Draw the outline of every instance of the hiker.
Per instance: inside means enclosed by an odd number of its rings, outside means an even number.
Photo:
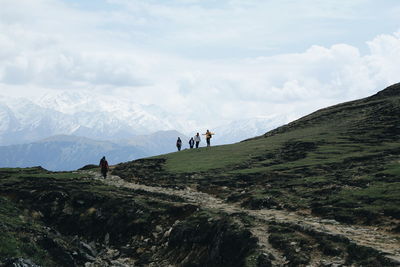
[[[214,133],[211,133],[208,129],[205,134],[202,134],[206,136],[207,147],[210,147],[210,140],[212,137],[213,134],[214,136]]]
[[[181,150],[182,142],[179,136],[176,143],[176,145],[179,152]]]
[[[109,166],[107,161],[104,155],[103,158],[100,160],[100,164],[99,165],[101,169],[101,173],[104,178],[105,179],[107,175],[108,169],[109,171]]]
[[[191,149],[193,149],[195,141],[194,142],[193,136],[189,141],[190,150]]]
[[[196,144],[196,148],[200,147],[199,146],[200,141],[201,143],[201,139],[199,134],[198,132],[194,138],[195,144]]]

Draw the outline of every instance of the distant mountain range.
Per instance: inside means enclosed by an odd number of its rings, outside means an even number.
[[[0,146],[0,167],[14,167],[41,166],[49,170],[58,171],[71,170],[75,170],[88,164],[97,164],[102,156],[106,156],[110,164],[114,164],[144,157],[176,151],[175,143],[177,136],[181,136],[181,138],[184,142],[184,149],[188,138],[176,131],[161,131],[150,135],[145,135],[137,136],[129,140],[115,142],[94,140],[88,138],[69,135],[63,135],[53,136],[40,141],[31,143],[5,146]]]
[[[106,140],[113,140],[130,138],[140,134],[147,134],[162,130],[179,130],[179,125],[172,124],[168,114],[158,110],[154,107],[150,106],[139,105],[128,101],[120,101],[98,97],[93,97],[90,99],[86,94],[78,95],[70,93],[65,93],[51,97],[45,97],[35,102],[25,99],[15,99],[4,97],[0,97],[0,145],[17,144],[26,143],[43,139],[52,136],[61,134],[82,136],[95,139]]]
[[[63,170],[75,170],[87,164],[97,164],[102,156],[105,155],[111,164],[125,161],[130,158],[131,159],[148,156],[146,152],[137,147],[131,146],[124,146],[110,142],[104,141],[97,141],[83,137],[67,136],[56,136],[37,142],[26,144],[13,145],[0,147],[0,161],[2,167],[14,167],[37,166],[41,166],[47,169],[56,171]]]
[[[140,136],[124,141],[120,141],[116,143],[108,141],[99,141],[87,138],[67,135],[60,135],[51,137],[40,141],[27,144],[23,144],[4,146],[0,146],[0,167],[6,167],[42,166],[47,169],[56,171],[67,170],[74,170],[88,164],[97,164],[102,156],[106,156],[110,164],[114,164],[148,156],[176,151],[175,143],[176,137],[180,135],[184,143],[188,138],[176,131],[166,131],[164,132],[158,132],[148,136]]]
[[[139,135],[148,135],[160,131],[175,130],[190,136],[207,129],[199,129],[193,121],[178,120],[166,111],[155,105],[141,105],[128,100],[117,99],[112,97],[96,96],[85,93],[73,92],[63,92],[53,95],[47,95],[35,101],[22,98],[12,98],[0,96],[0,145],[22,144],[34,142],[56,135],[76,135],[98,140],[109,140],[113,141],[133,138]],[[268,130],[289,122],[288,118],[284,116],[274,116],[262,118],[252,118],[231,122],[211,130],[217,133],[214,140],[214,144],[225,144],[235,142],[261,134]]]
[[[86,93],[74,92],[63,92],[52,95],[47,95],[37,100],[0,96],[0,152],[0,167],[23,167],[40,165],[51,170],[69,170],[80,167],[87,163],[96,163],[103,154],[112,156],[111,162],[115,163],[175,151],[175,143],[178,136],[183,140],[183,148],[187,148],[189,136],[194,136],[197,132],[204,133],[206,129],[198,130],[193,121],[176,120],[171,114],[154,105],[141,105],[128,100],[117,99],[112,97],[94,96]],[[267,131],[289,122],[288,116],[271,116],[263,118],[252,118],[244,120],[234,121],[211,130],[216,133],[212,140],[212,145],[226,144],[233,143],[262,134]],[[204,135],[200,146],[205,145]]]

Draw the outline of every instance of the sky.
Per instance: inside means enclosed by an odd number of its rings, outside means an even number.
[[[145,105],[156,105],[176,116],[176,120],[192,120],[214,126],[235,120],[283,115],[294,119],[326,106],[371,95],[400,80],[400,1],[394,0],[218,0],[0,0],[0,95],[35,98],[47,93],[61,91],[86,92],[107,97],[126,99]]]

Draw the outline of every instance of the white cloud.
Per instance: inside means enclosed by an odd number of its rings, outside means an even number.
[[[182,103],[186,110],[196,110],[210,117],[219,116],[223,119],[229,119],[275,113],[292,113],[302,115],[327,105],[367,96],[391,84],[399,81],[398,74],[400,70],[400,40],[397,35],[382,35],[369,42],[370,52],[366,55],[362,55],[356,47],[344,44],[333,45],[329,48],[314,46],[303,53],[281,55],[240,61],[233,64],[211,64],[196,72],[186,74],[178,83],[181,95],[185,99]],[[202,102],[207,104],[196,104]]]
[[[89,90],[93,93],[132,99],[143,104],[155,104],[176,114],[178,120],[196,120],[200,124],[213,126],[236,119],[284,113],[293,118],[327,105],[366,96],[398,81],[400,70],[400,34],[374,34],[372,39],[364,39],[366,50],[355,45],[358,41],[340,42],[329,39],[317,43],[314,35],[322,40],[328,36],[342,36],[347,38],[350,31],[358,29],[342,27],[350,22],[367,21],[376,4],[369,0],[350,1],[338,6],[336,2],[307,0],[299,2],[285,0],[279,3],[272,1],[195,1],[172,0],[168,2],[111,0],[103,8],[93,11],[75,6],[56,0],[20,1],[0,0],[0,94],[29,95],[38,95],[47,90]],[[390,1],[381,5],[389,6]],[[389,11],[378,16],[385,16]]]

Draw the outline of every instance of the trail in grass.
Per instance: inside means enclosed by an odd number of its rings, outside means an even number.
[[[287,223],[300,226],[304,229],[308,229],[314,232],[327,234],[344,236],[356,244],[372,248],[382,253],[387,257],[400,262],[400,235],[392,233],[373,227],[366,226],[346,225],[340,223],[334,220],[329,220],[305,214],[300,214],[283,210],[268,209],[256,210],[252,210],[241,207],[234,203],[227,203],[206,193],[200,192],[188,187],[183,190],[159,187],[155,187],[132,183],[126,181],[117,176],[110,175],[104,180],[98,173],[90,172],[95,178],[109,185],[157,193],[161,193],[169,195],[178,196],[184,199],[189,203],[195,204],[203,208],[217,210],[229,214],[236,214],[243,213],[255,219],[257,224],[250,229],[254,236],[258,237],[260,247],[273,254],[279,263],[283,263],[281,253],[270,245],[268,241],[267,221],[275,221],[279,223]]]

